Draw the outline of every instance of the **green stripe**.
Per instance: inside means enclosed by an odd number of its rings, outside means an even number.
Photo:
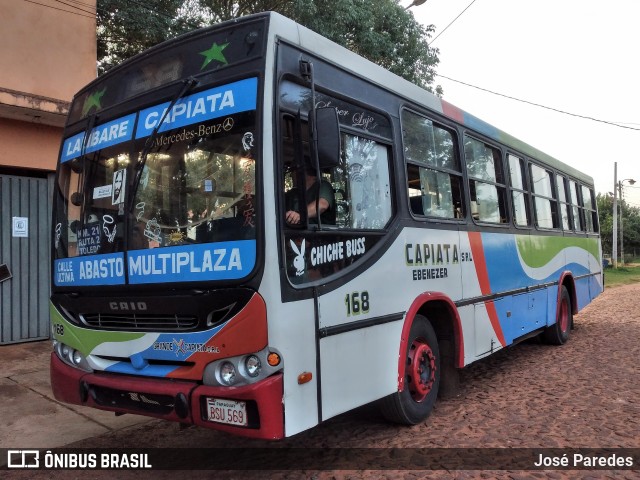
[[[53,330],[53,335],[55,339],[79,351],[85,355],[90,354],[96,346],[106,342],[124,342],[138,339],[144,336],[144,333],[117,332],[92,330],[76,326],[65,319],[52,303],[50,303],[51,324],[57,324],[62,325],[64,333],[61,335],[57,333],[55,327]]]
[[[577,247],[582,249],[593,255],[596,259],[599,258],[599,250],[598,239],[592,238],[560,237],[556,236],[516,236],[517,247],[524,262],[531,268],[538,268],[543,266],[550,262],[556,255],[566,248],[571,247]]]

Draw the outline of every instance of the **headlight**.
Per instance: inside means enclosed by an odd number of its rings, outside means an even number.
[[[270,376],[282,371],[284,368],[284,363],[280,355],[274,348],[268,346],[259,351],[213,361],[208,364],[204,370],[203,375],[203,384],[210,386],[236,387],[253,384],[261,381]]]
[[[255,377],[259,375],[261,368],[261,363],[258,357],[254,355],[251,355],[246,358],[245,362],[245,366],[248,376]]]
[[[236,373],[235,368],[233,364],[229,362],[226,362],[221,365],[220,372],[220,378],[223,383],[229,386],[235,384]]]
[[[75,350],[73,352],[72,360],[74,364],[79,365],[80,365],[84,358],[81,353]]]
[[[57,341],[54,346],[56,354],[62,361],[71,366],[87,371],[92,371],[86,357],[79,351]]]

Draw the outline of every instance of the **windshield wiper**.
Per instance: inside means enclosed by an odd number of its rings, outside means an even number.
[[[133,185],[130,191],[129,204],[129,212],[133,211],[133,206],[135,202],[135,198],[141,179],[149,152],[158,133],[167,115],[173,108],[177,102],[193,88],[199,84],[199,81],[193,77],[189,77],[184,82],[183,88],[173,97],[167,109],[164,110],[163,114],[151,134],[147,139],[141,153],[141,157],[136,166],[136,173]]]

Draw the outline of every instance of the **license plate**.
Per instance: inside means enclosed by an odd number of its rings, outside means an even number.
[[[207,398],[208,420],[212,422],[241,426],[247,426],[246,402],[212,398]]]

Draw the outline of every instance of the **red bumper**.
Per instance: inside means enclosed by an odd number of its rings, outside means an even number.
[[[183,423],[194,424],[247,437],[266,439],[279,439],[284,437],[283,383],[282,375],[278,374],[251,385],[236,387],[211,387],[188,381],[141,377],[107,373],[88,373],[66,365],[52,352],[50,366],[51,384],[55,398],[66,403],[82,405],[118,413],[129,413],[150,416]],[[249,423],[249,427],[240,427],[207,421],[206,402],[207,397],[246,401]]]

